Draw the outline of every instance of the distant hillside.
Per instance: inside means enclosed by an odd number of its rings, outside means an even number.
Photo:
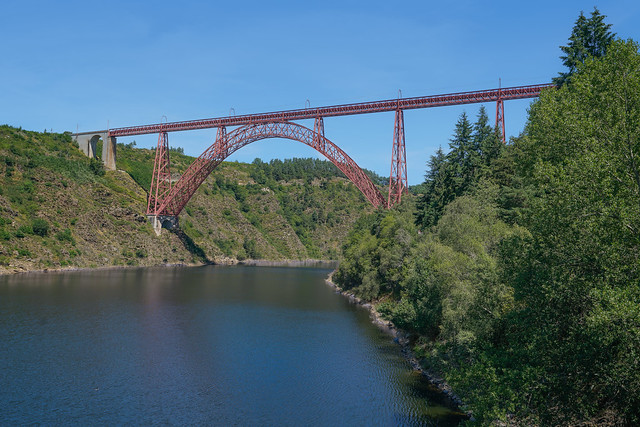
[[[357,189],[329,162],[312,159],[296,159],[266,163],[256,160],[253,164],[223,163],[202,185],[180,216],[181,232],[175,233],[165,231],[157,237],[145,217],[147,193],[152,173],[154,151],[118,144],[118,172],[105,172],[100,162],[86,158],[77,148],[69,134],[38,133],[0,125],[0,273],[40,269],[129,265],[154,265],[168,263],[209,261],[223,263],[250,258],[274,260],[295,259],[335,259],[342,241],[359,214],[374,210]],[[172,172],[178,175],[194,160],[174,149],[171,153]],[[372,176],[381,183],[383,178]]]

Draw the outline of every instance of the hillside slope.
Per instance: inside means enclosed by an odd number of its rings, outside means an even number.
[[[249,258],[274,260],[297,259],[335,259],[341,242],[358,215],[372,209],[357,189],[327,163],[309,159],[299,159],[271,165],[257,161],[253,164],[223,163],[201,186],[180,216],[181,232],[175,233],[165,231],[157,237],[145,217],[146,196],[153,166],[153,151],[118,145],[118,171],[104,171],[99,161],[83,157],[68,134],[37,133],[0,125],[0,273],[61,268],[205,262],[229,263]],[[193,159],[176,151],[171,151],[172,171],[179,176]]]

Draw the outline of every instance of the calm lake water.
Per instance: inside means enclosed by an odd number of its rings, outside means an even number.
[[[33,424],[95,424],[318,425],[456,425],[460,419],[442,405],[439,395],[433,392],[420,375],[414,373],[390,338],[370,323],[368,311],[350,304],[323,282],[330,271],[322,268],[234,267],[209,266],[194,268],[154,268],[30,274],[0,277],[0,425]]]

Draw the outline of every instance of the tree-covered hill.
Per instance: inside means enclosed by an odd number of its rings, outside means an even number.
[[[431,159],[421,196],[415,206],[408,201],[396,210],[365,215],[357,223],[343,247],[343,258],[334,278],[340,286],[377,303],[378,310],[401,327],[413,333],[415,349],[427,367],[440,373],[470,406],[479,424],[505,422],[526,425],[639,425],[640,419],[640,158],[640,55],[637,42],[616,40],[603,47],[597,57],[587,55],[563,76],[562,88],[546,91],[532,106],[524,133],[502,148],[491,143],[492,132],[482,132],[482,112],[475,126],[463,115],[457,123],[448,153],[440,151]],[[608,29],[595,10],[594,37],[608,38]]]
[[[146,195],[152,175],[154,150],[137,149],[131,144],[118,146],[118,171],[105,171],[99,160],[90,160],[81,153],[69,134],[38,133],[0,125],[0,271],[7,272],[43,269],[129,265],[151,265],[186,262],[233,262],[250,258],[276,260],[295,259],[335,259],[341,241],[359,213],[372,210],[358,190],[329,163],[310,159],[297,159],[261,164],[224,163],[206,180],[180,216],[181,232],[173,233],[164,230],[160,237],[156,236],[146,218]],[[172,171],[178,176],[194,160],[177,149],[171,151]],[[282,165],[293,166],[294,171],[285,172]]]

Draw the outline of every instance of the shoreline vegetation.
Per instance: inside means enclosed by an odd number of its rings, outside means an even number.
[[[397,208],[361,216],[346,239],[339,266],[331,278],[340,288],[363,301],[374,302],[377,313],[411,334],[410,345],[418,360],[437,371],[471,409],[475,420],[482,425],[638,425],[640,421],[640,211],[637,204],[640,191],[640,48],[634,40],[616,40],[602,46],[598,54],[584,55],[571,73],[563,75],[561,88],[545,91],[532,103],[524,133],[502,146],[482,107],[474,124],[462,113],[446,153],[440,149],[430,160],[422,195],[415,200],[408,197]],[[610,36],[596,8],[590,19],[580,16],[571,43],[577,45],[595,27],[601,40]]]
[[[419,373],[435,388],[447,399],[449,406],[458,410],[467,416],[470,421],[474,421],[473,415],[469,407],[455,393],[451,386],[437,373],[422,364],[418,359],[414,353],[411,346],[412,340],[411,334],[399,328],[391,321],[387,319],[380,313],[376,310],[375,303],[364,300],[358,297],[352,292],[344,290],[333,281],[334,270],[324,281],[339,294],[345,298],[351,303],[361,307],[369,311],[370,317],[372,323],[391,337],[395,343],[400,346],[401,352],[413,370]]]

